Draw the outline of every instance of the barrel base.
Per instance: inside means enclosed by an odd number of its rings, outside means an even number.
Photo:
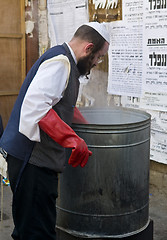
[[[150,221],[147,227],[142,231],[134,235],[128,236],[130,237],[113,238],[108,238],[106,239],[113,240],[119,240],[117,239],[122,240],[153,240],[153,220],[150,220]],[[56,229],[57,233],[57,240],[63,240],[61,239],[68,240],[85,240],[85,238],[82,238],[76,237],[59,229]],[[88,238],[94,240],[96,240],[100,239],[99,240],[105,239],[107,238]]]

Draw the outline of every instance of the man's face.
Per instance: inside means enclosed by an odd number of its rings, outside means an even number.
[[[93,54],[91,51],[87,56],[86,56],[79,59],[77,65],[79,71],[81,75],[86,75],[90,74],[90,70],[94,67],[98,65],[97,64],[101,62],[101,58],[105,56],[108,50],[109,45],[106,41],[105,43],[102,49],[101,49],[97,52]]]
[[[90,74],[90,71],[93,66],[92,65],[92,60],[93,56],[92,55],[94,54],[90,53],[88,56],[80,58],[80,59],[77,64],[78,69],[81,75],[86,75]]]

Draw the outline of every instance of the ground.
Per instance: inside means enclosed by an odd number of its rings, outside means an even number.
[[[163,191],[163,189],[159,189],[156,185],[152,184],[150,184],[150,208],[149,206],[150,212],[150,218],[153,220],[154,224],[154,240],[167,240],[167,196],[166,191]],[[4,185],[3,188],[3,221],[0,222],[0,240],[12,240],[11,235],[10,237],[13,227],[12,216],[11,212],[12,198],[10,187]],[[1,203],[1,210],[2,208],[2,201]],[[2,198],[2,193],[1,196]]]
[[[163,191],[159,190],[156,186],[152,185],[150,187],[150,218],[153,219],[154,223],[154,240],[167,240],[167,196]]]

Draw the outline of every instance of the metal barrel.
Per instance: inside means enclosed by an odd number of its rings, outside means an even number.
[[[57,201],[57,228],[79,238],[119,238],[129,236],[140,232],[146,228],[149,222],[149,165],[150,143],[150,116],[147,112],[132,109],[120,108],[98,109],[82,109],[81,111],[84,116],[89,122],[89,124],[74,124],[73,129],[80,137],[84,139],[93,155],[89,158],[87,165],[83,168],[80,167],[74,168],[68,164],[63,174],[60,174],[59,185],[59,197]]]

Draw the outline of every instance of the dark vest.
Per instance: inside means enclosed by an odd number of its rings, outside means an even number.
[[[68,84],[63,97],[58,104],[52,107],[58,114],[67,124],[71,125],[72,120],[73,116],[73,109],[76,103],[78,94],[79,84],[79,72],[71,54],[65,42],[63,45],[56,46],[50,49],[43,54],[36,62],[28,73],[21,88],[20,92],[18,96],[10,117],[9,121],[0,140],[0,146],[9,154],[13,156],[22,160],[26,161],[30,160],[30,162],[35,164],[39,166],[43,166],[54,170],[60,172],[64,169],[65,155],[65,150],[61,146],[56,143],[47,135],[41,130],[41,142],[39,143],[30,140],[25,136],[18,131],[19,127],[20,113],[21,108],[24,97],[29,86],[38,69],[42,62],[55,56],[62,54],[68,57],[71,65],[71,70]]]

